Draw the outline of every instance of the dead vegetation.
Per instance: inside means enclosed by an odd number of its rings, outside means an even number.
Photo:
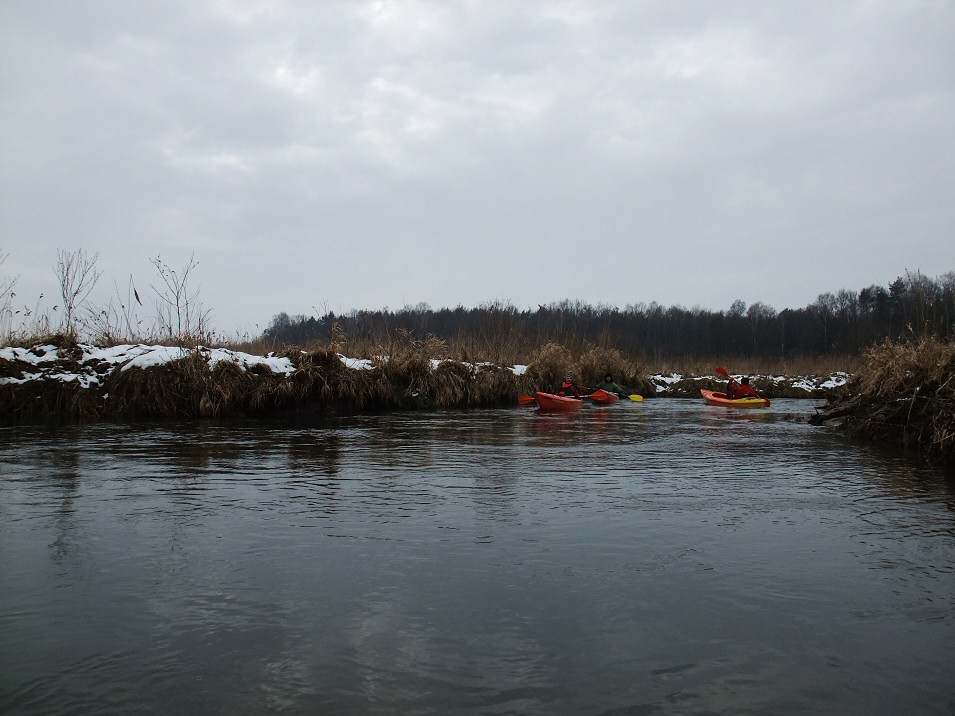
[[[575,356],[565,347],[556,343],[548,343],[543,346],[532,356],[526,375],[528,382],[545,390],[553,389],[560,385],[565,374],[569,371],[574,371],[578,385],[586,387],[598,384],[608,372],[612,374],[616,383],[631,393],[637,393],[648,397],[655,395],[655,390],[639,364],[627,358],[619,350],[608,348],[588,347]]]
[[[821,412],[809,421],[814,424],[834,423],[840,425],[847,433],[873,441],[891,443],[914,449],[928,458],[944,462],[955,462],[955,343],[931,337],[917,341],[901,343],[886,342],[867,350],[863,364],[850,384],[846,396],[830,401]]]
[[[417,340],[407,331],[397,330],[383,343],[368,348],[365,366],[355,369],[341,359],[345,336],[330,344],[287,348],[273,357],[288,360],[291,372],[274,372],[266,365],[233,360],[214,360],[207,348],[174,347],[179,358],[143,369],[89,356],[71,333],[46,335],[33,346],[21,345],[5,354],[20,357],[11,361],[0,357],[0,417],[16,420],[74,420],[160,418],[209,418],[264,415],[286,412],[328,414],[383,410],[517,405],[519,395],[557,388],[568,369],[573,371],[581,388],[598,384],[609,371],[626,392],[651,397],[658,393],[644,367],[616,349],[583,345],[572,349],[557,343],[547,343],[530,356],[526,372],[518,374],[508,365],[460,360],[443,341],[432,338]],[[687,376],[681,383],[666,385],[668,396],[699,398],[699,387],[723,388],[724,381],[713,376],[709,381]],[[754,383],[770,397],[779,396],[779,387],[768,378],[766,384]]]
[[[275,357],[288,359],[293,368],[292,373],[274,372],[265,365],[246,366],[223,359],[212,365],[208,349],[183,349],[181,358],[144,368],[83,359],[80,347],[57,340],[28,350],[31,357],[55,359],[33,362],[0,358],[0,417],[16,420],[70,420],[220,417],[262,415],[280,412],[341,413],[376,410],[513,405],[526,386],[525,379],[514,374],[510,367],[432,359],[441,349],[440,344],[414,342],[407,334],[398,336],[365,368],[349,368],[336,351],[326,348],[309,351],[289,347]]]

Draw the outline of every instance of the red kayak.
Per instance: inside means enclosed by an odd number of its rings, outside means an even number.
[[[602,389],[599,389],[585,397],[592,399],[595,403],[602,404],[611,404],[619,402],[620,398],[617,394],[606,391]]]
[[[536,392],[535,397],[540,410],[553,411],[567,411],[580,409],[583,401],[579,398],[567,397],[541,392]]]

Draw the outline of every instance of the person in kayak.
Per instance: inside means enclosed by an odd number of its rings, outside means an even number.
[[[573,372],[568,372],[565,376],[562,385],[555,393],[556,395],[568,397],[580,397],[581,393],[574,380],[574,376]]]
[[[603,381],[595,386],[593,390],[595,391],[599,390],[603,390],[610,393],[613,393],[623,398],[625,394],[622,388],[614,382],[612,374],[608,372]]]
[[[741,377],[739,384],[731,377],[729,380],[726,391],[727,398],[734,399],[749,397],[758,397],[758,393],[749,383],[749,377]]]

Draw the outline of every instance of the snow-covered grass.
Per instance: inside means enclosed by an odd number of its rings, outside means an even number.
[[[0,347],[0,358],[12,364],[4,369],[0,384],[20,384],[35,380],[75,381],[84,387],[99,383],[113,370],[126,371],[135,368],[145,369],[165,364],[198,353],[207,361],[210,371],[223,362],[233,364],[244,372],[252,368],[266,369],[277,375],[290,375],[297,369],[290,358],[271,354],[262,356],[221,348],[204,348],[188,349],[159,345],[130,344],[103,348],[80,343],[74,348],[61,348],[48,344],[29,347]],[[753,383],[760,386],[788,387],[792,391],[804,391],[807,396],[846,385],[851,376],[847,373],[837,372],[830,375],[796,377],[777,375],[761,375],[749,376]],[[648,377],[658,395],[686,394],[688,383],[713,383],[713,375],[698,376],[675,373],[657,373]],[[354,370],[371,370],[374,366],[374,361],[338,355],[344,366]],[[529,366],[521,364],[509,367],[516,376],[524,376]],[[442,361],[431,360],[432,368],[436,368]]]
[[[827,375],[796,376],[772,375],[748,375],[751,383],[764,390],[772,386],[774,392],[784,392],[791,395],[803,392],[808,396],[817,395],[821,392],[835,389],[845,386],[851,378],[851,374],[840,371]],[[648,376],[658,395],[687,394],[695,394],[697,387],[707,387],[707,384],[725,384],[725,379],[718,379],[711,375],[687,375],[676,373],[658,374]],[[739,374],[732,377],[738,380],[744,376]],[[700,386],[692,385],[699,382]]]
[[[211,370],[221,363],[232,363],[244,372],[252,368],[266,368],[274,374],[290,375],[297,369],[290,357],[271,354],[262,356],[227,349],[201,347],[190,349],[160,345],[129,344],[102,348],[85,344],[77,344],[75,348],[62,348],[49,344],[27,347],[0,347],[0,359],[13,364],[2,372],[8,374],[0,377],[0,384],[20,384],[35,380],[77,381],[85,387],[101,382],[112,370],[127,371],[134,368],[146,369],[159,366],[197,354],[205,360]],[[338,355],[345,368],[362,371],[374,369],[375,361]],[[523,375],[528,368],[524,364],[511,368],[515,375]],[[437,368],[443,361],[430,360],[432,369]]]
[[[264,366],[274,373],[291,374],[296,368],[287,357],[259,356],[219,348],[209,349],[205,348],[189,349],[159,345],[123,345],[103,348],[79,343],[75,349],[65,349],[50,345],[41,345],[28,348],[18,347],[8,347],[0,349],[0,358],[22,368],[19,376],[10,375],[0,378],[0,385],[14,383],[19,384],[34,380],[44,379],[65,382],[77,381],[85,387],[99,382],[114,369],[125,371],[135,367],[144,369],[165,364],[198,352],[208,361],[210,370],[223,361],[233,363],[243,371],[256,366]],[[63,366],[71,366],[71,371]]]

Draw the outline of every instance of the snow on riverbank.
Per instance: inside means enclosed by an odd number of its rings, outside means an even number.
[[[157,345],[122,345],[104,348],[80,344],[74,349],[64,349],[51,345],[40,345],[27,348],[17,347],[0,348],[0,358],[20,368],[20,376],[10,375],[0,377],[0,384],[20,384],[39,379],[56,380],[67,382],[77,381],[85,387],[99,382],[114,369],[125,371],[132,368],[150,368],[183,358],[197,351],[208,361],[210,370],[221,362],[232,362],[244,371],[255,366],[263,366],[274,373],[291,374],[297,369],[287,357],[260,356],[224,349],[188,349]],[[71,366],[72,370],[64,370],[64,365]]]
[[[208,363],[210,370],[223,362],[232,363],[244,371],[254,368],[268,370],[275,374],[291,375],[297,369],[289,357],[261,356],[219,348],[188,349],[157,345],[122,345],[104,348],[80,344],[73,348],[59,348],[53,345],[40,345],[27,348],[19,347],[0,348],[0,367],[0,384],[20,384],[35,380],[75,381],[84,387],[98,384],[112,371],[159,366],[192,355],[197,351]],[[749,376],[754,383],[778,385],[787,383],[790,388],[805,391],[807,395],[844,386],[852,376],[846,373],[837,373],[827,376],[812,376],[795,378],[783,376]],[[695,381],[713,381],[713,376],[689,376],[672,374],[652,374],[649,379],[659,396],[685,392],[685,383]],[[344,366],[357,370],[371,370],[374,364],[369,359],[358,359],[339,355]],[[528,365],[515,365],[509,369],[519,377],[527,372]],[[432,361],[432,366],[437,367],[441,361]],[[684,386],[682,391],[675,390],[676,385]]]
[[[0,347],[0,361],[8,361],[13,367],[5,367],[0,378],[0,384],[19,384],[42,379],[66,382],[77,381],[85,387],[98,383],[113,370],[126,371],[133,368],[145,369],[169,363],[197,353],[206,360],[211,370],[223,362],[232,363],[244,371],[253,368],[265,368],[276,374],[290,375],[298,370],[290,358],[272,355],[261,356],[225,349],[200,347],[196,349],[154,345],[120,345],[107,348],[79,344],[74,348],[59,348],[53,345],[40,345],[29,347]],[[352,358],[339,354],[340,359],[345,367],[355,370],[370,370],[375,366],[372,360]],[[528,366],[518,365],[511,368],[515,375],[523,375]],[[431,360],[432,368],[437,368],[443,361]],[[70,366],[73,370],[64,370],[64,366]]]
[[[837,372],[830,375],[793,377],[789,376],[755,375],[748,376],[754,385],[761,386],[787,387],[791,390],[803,391],[808,395],[822,391],[831,390],[845,386],[851,378],[849,373]],[[688,382],[710,383],[714,382],[714,376],[695,376],[671,373],[649,375],[649,380],[656,390],[657,395],[665,395],[677,393],[685,394]],[[737,374],[734,379],[739,380],[742,376]]]

